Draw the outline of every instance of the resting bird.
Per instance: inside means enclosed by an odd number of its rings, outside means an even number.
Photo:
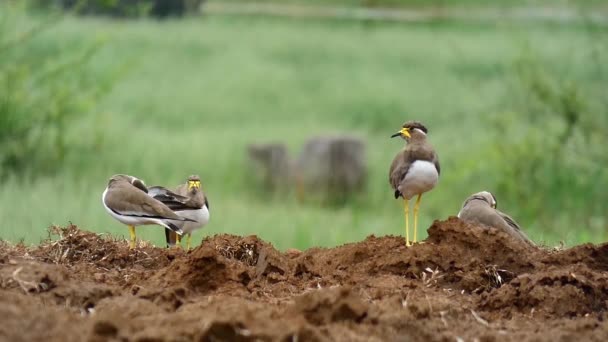
[[[106,188],[103,193],[102,198],[103,205],[107,212],[115,219],[129,227],[130,237],[130,248],[133,249],[136,245],[136,239],[135,226],[155,224],[160,225],[180,235],[184,232],[179,226],[186,221],[192,221],[192,219],[180,217],[164,204],[148,195],[148,190],[143,181],[133,176],[119,174],[111,177]]]
[[[440,166],[438,157],[434,149],[427,140],[427,128],[419,122],[413,121],[408,121],[403,125],[401,130],[390,137],[401,137],[406,141],[406,145],[395,157],[390,167],[389,176],[389,182],[393,189],[395,198],[403,197],[404,201],[406,240],[406,245],[411,246],[409,238],[409,201],[412,197],[417,195],[417,199],[414,207],[414,231],[413,242],[417,242],[417,234],[418,212],[422,194],[431,190],[435,187],[439,179],[440,171]]]
[[[520,240],[532,245],[536,245],[521,229],[519,225],[508,215],[497,210],[497,202],[494,195],[487,191],[483,191],[474,194],[467,198],[458,214],[459,218],[464,221],[475,224],[480,224],[502,230],[515,239]]]
[[[210,217],[209,208],[209,201],[201,189],[201,181],[198,175],[189,176],[186,184],[182,184],[177,187],[174,192],[160,186],[150,187],[150,193],[151,195],[171,208],[180,216],[192,220],[178,224],[178,226],[187,236],[187,249],[191,248],[191,238],[192,232],[205,226],[208,222]],[[176,243],[181,247],[181,236],[169,229],[165,229],[165,234],[168,247],[172,246]]]

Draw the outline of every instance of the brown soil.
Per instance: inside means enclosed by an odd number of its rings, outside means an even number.
[[[608,245],[583,245],[563,250],[551,250],[527,246],[498,231],[467,225],[454,217],[444,221],[437,221],[429,228],[426,242],[407,249],[401,236],[369,237],[364,241],[329,249],[313,248],[302,252],[295,250],[281,252],[254,236],[219,235],[205,239],[200,246],[189,252],[141,246],[131,252],[125,243],[72,227],[52,229],[59,237],[34,248],[0,244],[0,341],[316,341],[536,341],[605,340],[608,335],[607,311],[608,303]]]

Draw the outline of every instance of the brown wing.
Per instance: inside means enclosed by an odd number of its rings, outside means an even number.
[[[496,210],[496,213],[511,227],[516,230],[521,230],[520,226],[509,216],[506,214],[498,210]]]
[[[518,236],[520,236],[523,240],[528,242],[531,244],[535,245],[535,244],[523,231],[517,222],[516,222],[508,215],[499,211],[500,210],[496,210],[497,214],[512,228]]]
[[[395,193],[396,199],[398,196],[398,188],[401,182],[407,173],[411,165],[409,156],[410,152],[409,150],[402,150],[397,154],[393,160],[389,170],[389,182]]]
[[[153,186],[149,188],[149,192],[148,194],[168,207],[173,211],[186,210],[195,208],[190,198],[188,197],[177,194],[168,189],[161,186]]]
[[[105,201],[107,206],[119,214],[127,216],[135,216],[177,220],[184,220],[159,201],[151,197],[146,193],[128,184],[118,185],[108,191],[105,197]]]
[[[177,235],[173,232],[166,228],[165,229],[166,241],[167,247],[169,247],[175,245],[177,240]],[[184,203],[188,200],[187,197],[187,184],[181,184],[175,188],[173,192],[174,193],[184,198],[185,198]]]
[[[431,161],[432,161],[433,165],[434,164],[438,174],[439,176],[441,172],[440,164],[438,156],[435,152],[433,152]]]
[[[171,199],[175,201],[187,201],[188,197],[178,194],[168,189],[161,186],[153,186],[149,188],[148,189],[148,194],[153,197],[160,196],[158,197],[164,198]]]

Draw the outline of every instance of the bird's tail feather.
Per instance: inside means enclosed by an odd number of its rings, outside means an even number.
[[[180,235],[184,234],[183,233],[182,229],[177,226],[169,221],[165,221],[166,227],[171,230]]]

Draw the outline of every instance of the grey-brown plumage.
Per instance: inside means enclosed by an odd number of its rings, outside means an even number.
[[[429,131],[421,123],[414,121],[408,121],[403,125],[403,129],[399,132],[393,135],[392,137],[402,136],[407,142],[406,146],[394,157],[389,170],[389,181],[395,192],[395,198],[402,197],[406,199],[410,199],[415,195],[428,191],[436,184],[437,180],[431,184],[424,184],[418,185],[413,182],[406,182],[406,177],[412,165],[417,161],[424,161],[432,163],[434,167],[438,178],[440,171],[440,165],[438,157],[433,147],[428,141],[426,135]],[[422,192],[418,191],[426,190]]]
[[[119,221],[129,226],[131,237],[131,247],[135,248],[135,232],[134,227],[139,225],[158,224],[177,233],[182,235],[182,230],[176,225],[180,222],[185,221],[190,221],[190,219],[181,217],[164,204],[150,196],[144,182],[137,178],[132,176],[119,174],[111,177],[106,188],[103,193],[102,198],[102,203],[107,212],[113,217]]]
[[[197,208],[201,208],[206,205],[208,206],[208,202],[207,198],[200,187],[201,178],[197,175],[193,175],[188,177],[187,182],[176,187],[175,192],[176,193],[189,199],[184,203],[190,207]]]
[[[413,196],[418,196],[414,210],[414,243],[417,239],[417,221],[419,204],[422,194],[431,190],[435,187],[438,181],[440,173],[440,166],[438,157],[432,145],[428,142],[427,137],[428,130],[424,125],[416,121],[408,121],[403,125],[401,130],[390,137],[400,137],[406,140],[406,146],[394,157],[389,170],[389,182],[394,191],[395,198],[403,197],[404,201],[404,206],[406,225],[406,244],[409,245],[409,225],[408,221],[409,209],[409,201]]]
[[[503,231],[513,238],[530,244],[535,245],[522,230],[520,226],[508,215],[496,209],[497,205],[496,197],[488,191],[483,191],[474,194],[467,198],[463,204],[462,208],[458,214],[459,218],[464,221],[475,224],[480,224],[498,229]]]
[[[126,175],[115,175],[109,181],[103,197],[103,202],[106,207],[113,212],[126,217],[131,217],[137,219],[141,218],[143,219],[152,218],[164,220],[168,220],[185,221],[179,216],[164,204],[148,195],[145,186],[142,181],[134,177]],[[172,230],[179,231],[179,229],[173,229]]]
[[[190,200],[190,198],[181,195],[169,189],[162,186],[152,186],[148,188],[148,195],[161,202],[169,208],[173,210],[181,210],[196,209],[197,205]]]
[[[193,175],[188,178],[186,183],[178,186],[172,191],[163,187],[158,186],[150,187],[150,192],[152,196],[165,204],[180,216],[191,219],[193,222],[184,222],[177,225],[188,236],[187,245],[189,250],[190,247],[191,235],[193,231],[202,227],[208,223],[209,219],[209,202],[201,187],[201,181],[199,175]],[[179,237],[169,229],[165,229],[166,241],[168,246],[172,246],[176,243],[180,243]]]

